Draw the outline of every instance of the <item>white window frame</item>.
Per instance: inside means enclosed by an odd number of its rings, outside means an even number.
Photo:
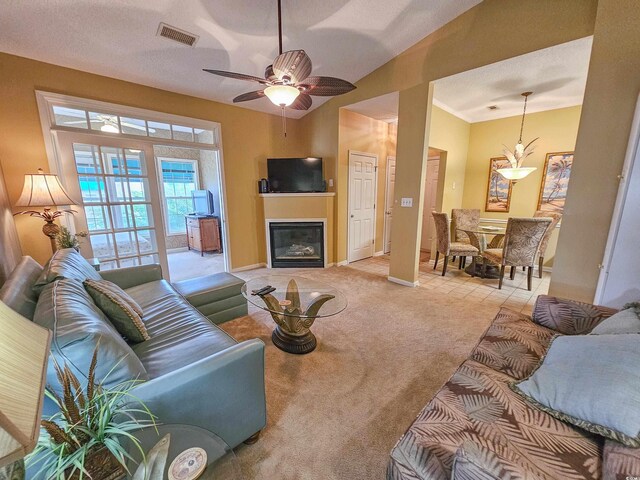
[[[169,229],[169,224],[167,202],[166,203],[167,198],[164,187],[162,168],[162,162],[165,161],[180,163],[192,163],[194,166],[196,186],[199,190],[200,184],[199,164],[198,160],[190,159],[185,159],[169,157],[157,157],[157,169],[159,177],[158,180],[159,181],[162,204],[163,219],[165,227],[165,236],[185,236],[187,233],[185,224],[185,231],[181,233],[171,233]],[[169,197],[172,198],[185,198],[183,197]]]
[[[63,164],[57,140],[57,132],[89,133],[107,138],[119,138],[133,140],[150,146],[157,145],[179,146],[189,148],[218,151],[222,234],[224,246],[223,255],[225,272],[233,269],[231,262],[231,246],[228,223],[228,211],[226,195],[226,184],[224,164],[224,154],[221,142],[221,124],[217,122],[122,105],[43,91],[36,90],[35,94],[39,112],[50,172],[60,175],[63,180]],[[69,127],[57,126],[53,112],[53,105],[96,111],[107,114],[138,118],[143,118],[148,121],[155,121],[163,123],[175,124],[214,131],[214,144],[208,144],[119,133],[117,134],[93,130],[88,130]],[[74,231],[73,219],[62,217],[60,222],[68,228]]]

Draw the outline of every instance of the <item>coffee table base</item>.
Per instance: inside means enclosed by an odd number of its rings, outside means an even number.
[[[310,331],[306,334],[302,336],[294,336],[287,333],[280,328],[280,326],[276,326],[276,328],[272,334],[272,340],[275,346],[286,352],[294,354],[304,354],[312,352],[317,347],[317,341],[315,336]]]

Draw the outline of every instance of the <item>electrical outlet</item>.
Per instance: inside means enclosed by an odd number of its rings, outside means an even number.
[[[329,187],[333,187],[334,185],[334,181],[333,179],[329,179],[328,182]]]
[[[411,197],[407,198],[408,197],[403,197],[401,200],[401,207],[412,207],[413,203],[413,199]]]

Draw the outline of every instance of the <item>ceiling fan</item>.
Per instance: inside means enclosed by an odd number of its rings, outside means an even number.
[[[282,42],[281,0],[278,0],[278,20],[279,54],[274,60],[272,64],[266,67],[264,78],[250,75],[219,70],[203,69],[205,71],[220,76],[241,80],[256,82],[264,86],[263,89],[242,94],[233,99],[234,103],[258,99],[266,96],[273,104],[282,108],[288,107],[298,110],[308,110],[312,104],[311,96],[336,96],[350,92],[356,87],[348,81],[333,77],[319,76],[309,76],[312,70],[312,64],[311,60],[304,50],[291,50],[283,53]]]
[[[111,133],[120,133],[117,116],[113,116],[104,114],[99,114],[90,120],[92,122],[101,122],[105,124],[100,127],[100,131]],[[121,120],[120,125],[130,128],[146,132],[147,129],[143,126],[138,125]],[[78,124],[86,124],[86,120],[81,120],[79,121],[65,122],[65,125]],[[155,133],[155,129],[149,128],[149,133]]]

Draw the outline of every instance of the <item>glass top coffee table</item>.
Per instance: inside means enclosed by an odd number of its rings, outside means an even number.
[[[243,479],[238,460],[233,451],[220,437],[209,431],[195,426],[172,424],[159,424],[156,429],[150,427],[132,432],[139,441],[147,456],[149,452],[166,434],[170,434],[169,450],[164,471],[164,479],[168,478],[168,469],[175,458],[189,448],[196,447],[202,448],[207,453],[206,467],[198,479],[203,480],[213,479],[220,480],[239,480]],[[141,460],[141,454],[133,445],[129,445],[128,450],[133,459],[127,462],[127,467],[133,476]]]
[[[283,351],[296,354],[304,354],[313,351],[317,345],[317,341],[310,329],[316,319],[335,315],[343,311],[347,306],[346,297],[338,290],[329,284],[299,276],[285,275],[270,275],[255,278],[248,281],[242,287],[242,293],[249,303],[269,313],[277,325],[272,334],[273,343]]]

